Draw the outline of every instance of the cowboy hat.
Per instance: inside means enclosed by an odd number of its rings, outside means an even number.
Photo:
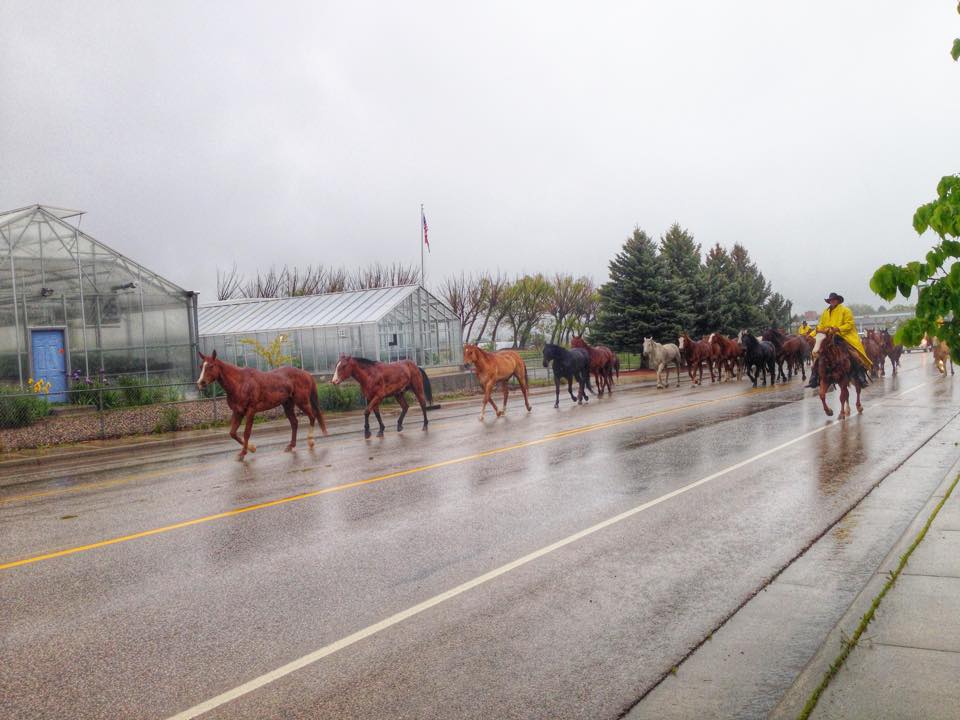
[[[823,300],[828,303],[833,300],[837,300],[841,303],[845,302],[843,296],[838,294],[832,291],[828,296],[828,297]]]

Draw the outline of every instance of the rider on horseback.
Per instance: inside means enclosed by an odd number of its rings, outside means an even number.
[[[868,385],[868,372],[873,365],[866,353],[859,337],[851,310],[842,304],[844,297],[832,291],[824,301],[829,305],[823,312],[819,320],[815,331],[819,333],[831,327],[837,330],[837,334],[845,343],[850,354],[852,368],[862,386]],[[806,387],[815,388],[819,386],[819,376],[815,363],[811,372],[810,381]]]

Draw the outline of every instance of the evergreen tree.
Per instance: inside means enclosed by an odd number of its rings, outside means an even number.
[[[734,325],[741,329],[748,329],[758,332],[763,329],[767,321],[764,307],[771,292],[770,284],[749,257],[749,253],[743,245],[736,243],[730,253],[733,289],[731,313]]]
[[[769,327],[773,327],[787,329],[791,322],[792,310],[792,302],[785,299],[780,293],[774,292],[768,299],[764,308],[766,319],[765,324]]]
[[[661,342],[674,341],[680,330],[676,312],[670,305],[664,264],[657,253],[657,246],[647,234],[637,227],[614,259],[610,263],[610,279],[600,289],[600,306],[596,320],[593,325],[593,337],[599,342],[605,343],[616,349],[637,351],[641,349],[644,337],[653,337]]]
[[[671,301],[679,328],[692,333],[697,312],[697,299],[701,291],[701,247],[687,231],[675,222],[661,238],[660,245],[660,256],[665,269],[666,279],[669,285],[669,297],[664,299]]]
[[[728,336],[735,336],[741,328],[737,327],[734,298],[735,294],[733,264],[730,254],[718,244],[708,251],[701,274],[701,290],[696,307],[697,311],[696,335],[701,336],[716,331]]]

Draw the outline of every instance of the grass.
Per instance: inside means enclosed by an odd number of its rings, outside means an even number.
[[[897,568],[889,573],[889,578],[871,604],[867,612],[863,615],[859,624],[851,637],[842,639],[843,648],[825,673],[821,682],[813,692],[804,707],[797,720],[807,720],[814,710],[822,694],[827,688],[833,678],[839,671],[874,617],[877,610],[883,599],[896,582],[912,554],[925,537],[934,520],[960,480],[960,474],[954,480],[941,500],[937,505],[916,537],[901,558]]]
[[[51,410],[50,404],[45,395],[32,393],[16,387],[0,386],[0,428],[10,428],[25,427],[31,425],[50,414]]]

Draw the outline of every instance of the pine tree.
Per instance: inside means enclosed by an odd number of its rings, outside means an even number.
[[[657,246],[647,234],[637,227],[620,252],[610,263],[610,279],[600,289],[600,306],[596,320],[593,325],[593,335],[596,340],[611,345],[614,349],[637,351],[641,349],[644,337],[653,337],[661,342],[674,342],[680,329],[676,312],[672,307],[671,290],[667,281],[663,262],[657,253]]]
[[[679,328],[688,332],[693,331],[696,314],[697,298],[701,291],[701,247],[687,231],[675,222],[661,238],[660,245],[660,257],[664,266],[667,280],[670,286],[667,300],[671,301]]]
[[[764,306],[771,293],[770,284],[749,257],[749,253],[743,245],[736,243],[730,253],[733,283],[732,308],[733,324],[742,329],[749,329],[759,333],[766,326],[767,320]]]
[[[739,333],[734,310],[734,300],[735,292],[732,260],[729,253],[717,243],[707,253],[701,276],[701,291],[696,305],[697,311],[696,335],[701,336],[716,331],[731,337]]]

